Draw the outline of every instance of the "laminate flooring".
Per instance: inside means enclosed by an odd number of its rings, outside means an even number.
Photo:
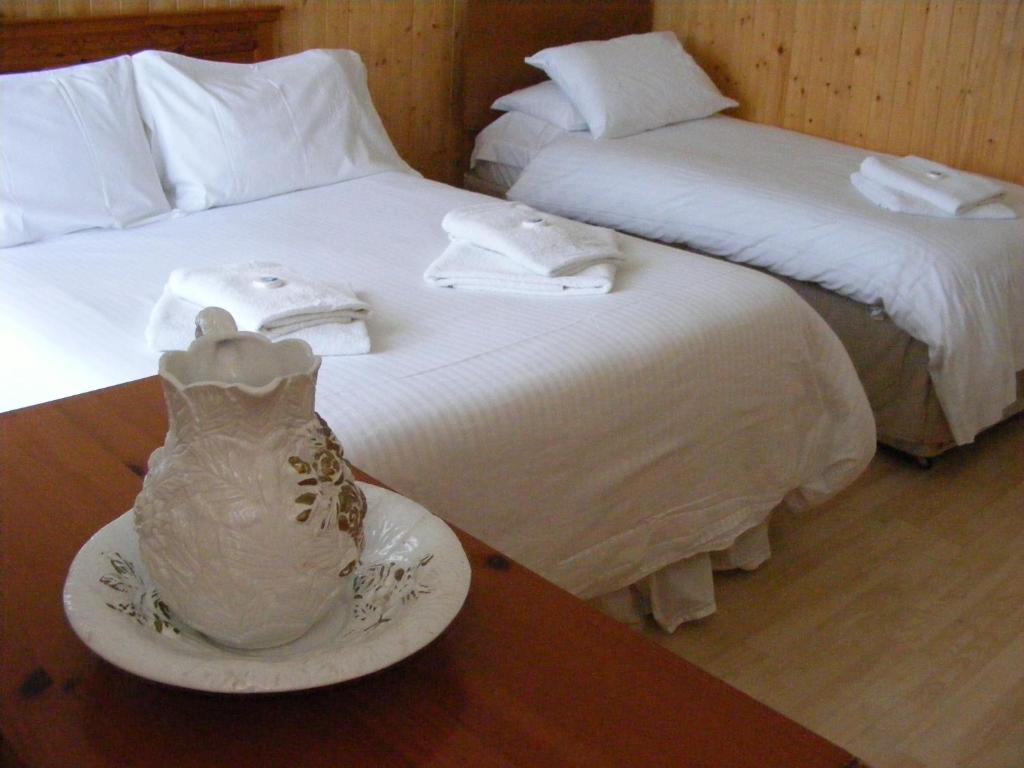
[[[668,635],[648,625],[642,630],[657,642],[858,755],[875,768],[1021,768],[1024,764],[1024,415],[983,433],[976,443],[940,457],[931,470],[921,470],[904,457],[881,449],[863,476],[841,494],[818,508],[799,513],[777,512],[771,524],[773,556],[759,571],[716,574],[717,613]]]

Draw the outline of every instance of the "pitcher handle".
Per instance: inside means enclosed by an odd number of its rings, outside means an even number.
[[[219,307],[210,306],[203,309],[198,313],[195,319],[195,338],[199,338],[205,335],[228,335],[238,333],[237,325],[232,315],[226,310]]]

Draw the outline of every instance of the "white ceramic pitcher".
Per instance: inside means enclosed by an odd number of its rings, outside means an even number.
[[[261,648],[284,644],[304,634],[335,604],[350,594],[352,576],[363,547],[362,527],[366,504],[336,437],[314,410],[315,386],[320,360],[305,342],[294,340],[272,342],[258,333],[239,332],[229,312],[207,307],[197,318],[197,340],[185,351],[165,352],[158,364],[170,418],[165,444],[150,456],[149,471],[134,508],[141,555],[165,603],[183,621],[219,643],[238,648]]]

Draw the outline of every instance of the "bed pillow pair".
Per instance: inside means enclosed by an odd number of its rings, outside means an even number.
[[[124,227],[168,213],[172,206],[189,211],[242,202],[390,170],[412,171],[396,153],[371,101],[361,60],[355,52],[315,50],[254,65],[213,62],[153,51],[60,69],[0,76],[0,248],[90,228]]]
[[[60,69],[0,76],[0,248],[94,227],[123,227],[170,211],[156,171],[137,105],[130,57],[124,56],[104,61]]]
[[[526,63],[544,70],[580,113],[595,138],[618,138],[675,123],[706,117],[727,108],[738,106],[737,102],[722,95],[696,62],[683,49],[675,35],[669,31],[619,37],[608,41],[590,41],[545,49],[527,58]]]

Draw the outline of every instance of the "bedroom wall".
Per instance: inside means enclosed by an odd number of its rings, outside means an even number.
[[[367,66],[371,93],[399,153],[428,177],[451,181],[457,178],[455,169],[460,141],[452,115],[452,68],[454,0],[0,0],[0,13],[5,18],[22,18],[158,12],[279,5],[284,7],[280,30],[279,50],[283,55],[314,47],[343,47],[358,50]]]
[[[1024,183],[1024,0],[712,0],[655,0],[655,28],[673,30],[726,94],[742,102],[738,116],[870,148],[901,154],[911,152],[969,169]]]
[[[1024,184],[1024,0],[655,0],[655,28],[674,30],[725,91],[742,102],[742,117],[895,153],[915,152]],[[452,68],[457,56],[459,18],[465,0],[253,0],[0,0],[0,11],[6,17],[104,14],[283,4],[280,49],[284,54],[310,47],[351,47],[360,52],[367,64],[372,94],[399,152],[428,177],[455,182],[462,140],[451,109],[459,76]]]

